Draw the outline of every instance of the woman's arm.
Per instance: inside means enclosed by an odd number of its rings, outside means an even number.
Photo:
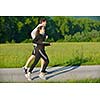
[[[40,24],[31,32],[31,36],[33,40],[34,39],[36,35],[36,30],[37,32],[38,27],[42,26],[42,24]]]
[[[50,43],[49,42],[39,41],[40,37],[41,36],[36,36],[36,37],[33,41],[34,44],[46,46],[50,46]]]
[[[50,43],[48,42],[43,42],[44,46],[50,46]]]
[[[39,40],[41,39],[40,35],[37,35],[33,41],[33,43],[37,44],[38,45],[44,45],[42,41]]]

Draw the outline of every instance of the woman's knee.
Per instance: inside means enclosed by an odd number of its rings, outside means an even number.
[[[49,59],[48,60],[47,58],[46,63],[49,64]]]

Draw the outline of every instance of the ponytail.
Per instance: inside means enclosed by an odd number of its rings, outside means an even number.
[[[38,27],[38,28],[36,32],[36,36],[40,34],[40,30],[44,27],[42,26]]]

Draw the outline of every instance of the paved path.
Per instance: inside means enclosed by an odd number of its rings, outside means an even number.
[[[89,66],[76,66],[60,67],[54,67],[48,68],[48,72],[50,72],[46,75],[47,79],[46,81],[49,82],[58,82],[56,81],[62,82],[66,80],[75,80],[73,79],[77,80],[90,78],[92,79],[96,78],[100,78],[100,65],[91,66],[93,65]],[[0,71],[0,82],[15,82],[20,83],[20,82],[22,83],[27,82],[29,81],[25,78],[22,68],[7,68],[5,69],[1,68]],[[35,68],[33,73],[32,74],[32,80],[33,78],[32,82],[46,82],[42,80],[38,77],[39,73],[39,68]]]

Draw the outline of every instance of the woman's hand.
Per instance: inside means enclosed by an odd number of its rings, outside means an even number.
[[[46,35],[46,39],[48,39],[48,35]]]

